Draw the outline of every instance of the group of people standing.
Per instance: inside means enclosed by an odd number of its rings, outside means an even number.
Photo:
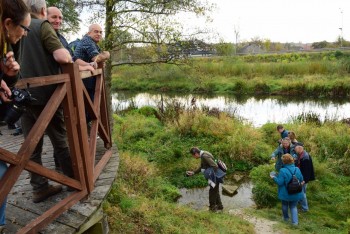
[[[312,159],[308,152],[304,148],[303,143],[297,141],[295,133],[284,129],[283,125],[278,125],[276,130],[280,133],[281,137],[279,141],[277,149],[271,154],[271,159],[275,161],[275,168],[278,173],[271,173],[270,176],[278,186],[278,197],[282,202],[282,207],[283,219],[288,222],[289,218],[289,208],[291,216],[291,221],[293,225],[298,225],[298,211],[297,206],[300,204],[302,212],[309,212],[309,207],[306,194],[308,182],[309,182],[315,179],[314,170]],[[302,185],[302,191],[295,194],[289,194],[287,190],[287,185],[293,177],[295,175]]]
[[[315,179],[312,159],[308,152],[304,148],[303,143],[297,141],[295,133],[284,129],[283,125],[278,125],[276,130],[280,133],[281,138],[278,142],[278,146],[271,156],[271,159],[275,161],[275,168],[276,172],[271,173],[270,176],[278,186],[278,197],[282,202],[282,207],[283,219],[288,222],[290,218],[289,211],[290,209],[291,220],[293,225],[298,225],[298,212],[297,205],[300,204],[302,212],[309,212],[309,207],[306,194],[308,182],[309,182]],[[220,198],[219,184],[223,182],[223,179],[226,174],[219,167],[213,155],[207,151],[201,150],[197,147],[192,147],[190,150],[190,154],[195,158],[201,160],[199,167],[193,171],[186,171],[186,175],[189,176],[202,172],[210,187],[209,190],[209,210],[214,212],[223,210],[223,205]],[[294,174],[301,183],[302,185],[302,191],[295,194],[289,194],[287,190],[287,186]]]
[[[0,7],[1,22],[0,35],[1,50],[0,75],[1,88],[0,95],[2,107],[11,102],[11,89],[16,83],[18,79],[24,79],[33,77],[57,75],[61,73],[61,65],[74,62],[79,65],[79,70],[93,71],[97,68],[97,64],[110,58],[109,52],[101,50],[98,44],[102,38],[102,28],[97,24],[91,25],[87,34],[77,44],[74,52],[70,50],[67,42],[60,32],[63,18],[62,13],[57,7],[47,7],[45,0],[1,0]],[[56,169],[61,170],[65,176],[74,177],[67,139],[62,107],[59,107],[45,131],[53,145]],[[24,137],[26,138],[55,90],[55,85],[27,88],[32,97],[32,102],[26,108],[26,112],[21,116],[21,120]],[[49,197],[62,191],[62,185],[51,185],[47,178],[34,173],[30,173],[30,182],[33,188],[33,196],[32,201],[35,203],[43,201]],[[34,162],[42,164],[41,158],[43,143],[42,137],[30,158]],[[94,97],[95,77],[83,80],[92,101]],[[0,206],[0,233],[2,233],[5,225],[5,215],[6,201]],[[0,160],[0,179],[6,172],[8,165]]]

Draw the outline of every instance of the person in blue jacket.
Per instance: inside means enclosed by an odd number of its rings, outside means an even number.
[[[288,137],[288,135],[289,131],[285,129],[284,129],[283,125],[277,125],[276,130],[277,128],[277,130],[280,134],[281,137],[278,142],[281,143],[281,140],[287,137]]]
[[[296,153],[294,149],[294,145],[292,145],[290,139],[287,137],[286,137],[282,139],[281,143],[271,155],[271,159],[275,161],[275,167],[276,171],[279,171],[281,168],[283,164],[281,159],[282,155],[287,154],[287,153],[292,155],[295,159],[296,157]]]
[[[292,176],[294,173],[298,180],[304,182],[303,176],[300,171],[298,167],[295,167],[294,158],[289,154],[284,154],[282,157],[283,166],[277,175],[271,175],[271,177],[278,186],[278,197],[282,202],[282,209],[283,217],[284,221],[288,221],[289,217],[288,208],[290,209],[292,225],[298,225],[298,214],[297,205],[298,201],[303,198],[303,193],[302,191],[298,193],[294,194],[289,194],[287,190],[286,186],[292,178]]]

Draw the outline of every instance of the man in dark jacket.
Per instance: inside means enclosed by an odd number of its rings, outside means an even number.
[[[31,11],[32,19],[30,26],[31,31],[26,38],[21,41],[20,52],[21,70],[22,78],[25,79],[32,77],[56,75],[60,73],[60,64],[72,63],[72,59],[68,51],[64,48],[51,25],[46,19],[46,4],[45,0],[23,0]],[[66,130],[64,122],[63,109],[59,108],[55,113],[46,130],[46,134],[48,135],[59,160],[63,173],[67,176],[74,177],[67,140]],[[24,136],[26,138],[52,95],[56,87],[55,85],[34,87],[28,89],[35,100],[27,107],[27,111],[22,116],[22,125]],[[49,184],[48,179],[35,173],[30,173],[31,178],[30,182],[33,188],[33,202],[35,203],[43,201],[49,197],[62,191],[62,185],[53,185]],[[38,164],[42,164],[42,160],[41,156],[43,144],[43,137],[41,137],[30,159]]]
[[[96,24],[92,24],[89,28],[89,32],[81,39],[79,43],[76,47],[74,52],[73,60],[79,64],[85,63],[84,62],[93,64],[94,67],[97,68],[97,63],[103,62],[107,61],[110,57],[110,53],[107,51],[102,51],[98,44],[102,39],[102,29],[100,25]],[[95,91],[96,79],[95,77],[91,77],[83,80],[84,84],[87,90],[92,101],[94,100]],[[90,121],[89,117],[87,121]]]
[[[308,152],[305,151],[302,143],[298,142],[295,146],[295,151],[297,155],[297,159],[295,160],[295,164],[300,170],[303,176],[305,182],[303,186],[304,197],[303,198],[300,202],[301,203],[302,211],[306,212],[309,210],[306,193],[307,185],[309,181],[315,180],[314,170],[313,166],[312,159]]]
[[[185,173],[189,176],[191,176],[200,172],[206,173],[204,172],[206,171],[214,170],[215,177],[217,177],[218,170],[220,170],[213,156],[213,155],[206,151],[203,151],[196,147],[192,147],[190,150],[190,154],[195,158],[197,159],[201,158],[201,163],[199,167],[194,171],[188,171]],[[218,178],[214,178],[215,181],[211,181],[214,183],[210,183],[209,196],[209,210],[214,212],[218,211],[223,210],[223,206],[221,201],[219,189],[219,184],[222,183],[222,177]]]

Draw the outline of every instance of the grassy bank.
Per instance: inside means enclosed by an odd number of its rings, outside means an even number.
[[[272,94],[293,95],[316,96],[332,97],[339,96],[350,96],[350,60],[346,54],[331,52],[329,53],[306,54],[262,55],[235,57],[196,58],[180,66],[167,64],[136,66],[125,66],[115,69],[112,79],[112,88],[116,90],[151,91],[202,92],[248,94]]]
[[[239,218],[234,218],[227,214],[215,214],[204,211],[198,212],[186,207],[177,205],[174,202],[175,198],[179,195],[177,189],[164,178],[158,175],[158,171],[156,167],[141,156],[128,153],[120,153],[121,162],[118,177],[109,196],[104,208],[108,216],[111,233],[128,233],[132,234],[137,233],[253,233],[253,227],[247,222]]]
[[[268,176],[273,167],[269,162],[269,156],[276,145],[277,133],[274,124],[267,124],[257,129],[249,125],[245,125],[235,118],[223,113],[214,113],[197,110],[188,110],[176,108],[169,108],[164,112],[146,107],[115,116],[114,139],[121,153],[121,166],[117,180],[105,205],[113,232],[136,233],[215,233],[215,229],[220,233],[251,233],[253,228],[238,218],[223,214],[212,215],[208,212],[198,212],[179,206],[174,203],[179,194],[177,188],[206,186],[206,182],[201,175],[189,178],[184,175],[185,170],[196,168],[199,162],[188,155],[188,149],[194,145],[212,152],[215,156],[223,159],[230,167],[229,174],[238,171],[251,171],[251,177],[254,183],[254,198],[259,209],[252,212],[256,215],[261,215],[272,220],[281,221],[280,203],[277,198],[277,188]],[[304,118],[299,118],[298,122],[287,124],[285,128],[295,131],[298,135],[298,140],[305,142],[305,147],[313,156],[317,180],[310,183],[308,190],[308,197],[310,205],[310,213],[300,214],[300,226],[294,229],[280,221],[279,228],[286,233],[347,233],[350,214],[350,171],[348,166],[350,162],[349,152],[350,132],[349,127],[345,124],[333,122],[320,123]]]

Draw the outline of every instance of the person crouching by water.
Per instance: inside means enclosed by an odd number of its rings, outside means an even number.
[[[186,171],[187,176],[191,176],[200,172],[204,172],[204,176],[208,181],[210,187],[209,192],[209,210],[213,212],[219,211],[223,211],[223,206],[221,201],[219,189],[219,183],[223,183],[223,179],[226,173],[221,170],[218,166],[212,154],[206,151],[201,150],[195,146],[190,149],[190,153],[194,158],[199,159],[200,157],[201,161],[200,166],[194,171]]]
[[[289,220],[288,208],[290,209],[292,225],[298,225],[298,214],[297,205],[298,201],[303,198],[303,193],[302,191],[298,193],[294,194],[289,194],[286,186],[292,178],[292,174],[296,174],[295,175],[299,181],[302,181],[302,185],[304,183],[302,174],[298,167],[295,167],[294,162],[294,158],[289,154],[284,154],[282,157],[283,166],[277,175],[271,175],[271,177],[278,186],[278,197],[282,202],[282,210],[284,222]]]

